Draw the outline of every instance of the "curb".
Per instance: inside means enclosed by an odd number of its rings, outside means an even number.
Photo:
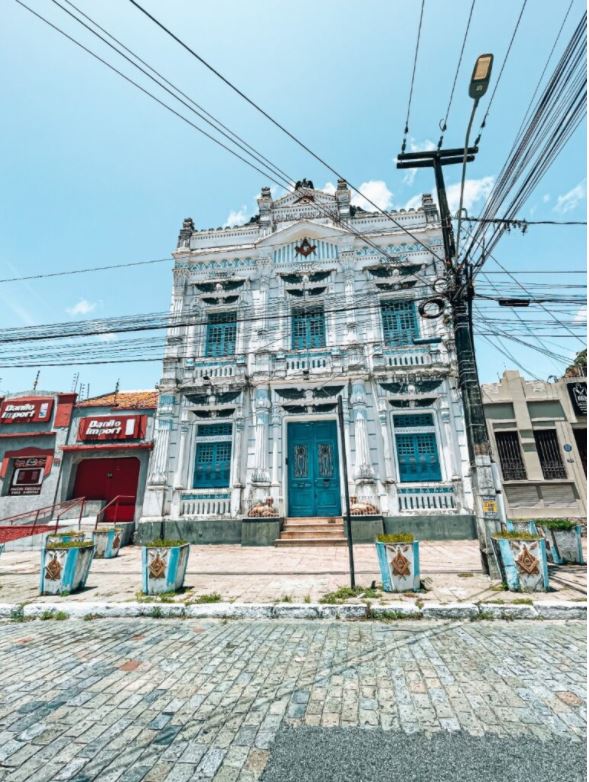
[[[389,620],[416,619],[439,620],[459,619],[472,621],[502,619],[509,620],[524,619],[557,620],[586,619],[587,607],[584,603],[565,602],[553,603],[538,603],[533,605],[484,603],[480,604],[468,603],[430,604],[422,607],[398,602],[369,607],[364,604],[346,604],[338,605],[314,603],[245,604],[241,603],[189,604],[131,602],[125,603],[87,603],[61,601],[24,604],[0,604],[0,619],[28,619],[51,618],[50,614],[59,612],[73,619],[96,618],[132,618],[137,617],[219,619],[340,619],[347,620],[362,619]]]

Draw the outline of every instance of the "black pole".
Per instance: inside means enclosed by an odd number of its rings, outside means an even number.
[[[350,584],[353,589],[355,586],[355,572],[353,548],[352,531],[348,477],[347,458],[345,442],[343,407],[341,394],[338,398],[338,417],[342,455],[344,485],[346,513],[346,526],[350,573]]]

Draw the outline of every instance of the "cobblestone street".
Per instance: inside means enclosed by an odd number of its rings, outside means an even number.
[[[124,620],[0,622],[0,781],[59,780],[114,782],[180,782],[191,779],[252,782],[262,778],[278,734],[283,752],[285,730],[304,727],[349,729],[357,737],[359,729],[384,731],[388,735],[500,737],[525,741],[573,742],[568,757],[582,754],[585,725],[585,622],[451,622],[213,621],[137,619]],[[562,774],[563,780],[584,778]]]

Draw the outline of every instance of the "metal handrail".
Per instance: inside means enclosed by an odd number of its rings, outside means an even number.
[[[128,499],[136,501],[136,497],[133,495],[117,495],[109,501],[98,513],[96,517],[95,530],[97,529],[99,523],[105,523],[103,518],[106,511],[109,508],[114,504],[118,507],[118,505],[120,500]]]
[[[15,526],[13,522],[32,518],[34,515],[33,524],[33,530],[31,534],[35,534],[35,530],[38,523],[40,515],[43,513],[52,519],[56,511],[58,511],[55,521],[55,532],[57,532],[61,518],[65,512],[79,504],[80,506],[80,512],[78,520],[78,528],[81,528],[81,519],[83,515],[86,499],[83,497],[69,500],[43,507],[0,519],[0,526]]]

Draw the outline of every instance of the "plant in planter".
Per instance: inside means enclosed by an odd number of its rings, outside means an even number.
[[[497,533],[492,536],[492,543],[499,566],[503,582],[510,591],[521,591],[525,592],[542,591],[547,591],[549,584],[545,540],[539,536],[528,532],[506,531]]]
[[[81,531],[69,530],[53,533],[48,533],[45,542],[46,545],[56,543],[65,543],[86,541],[85,533]]]
[[[89,573],[95,550],[93,542],[85,540],[76,540],[68,541],[59,540],[46,543],[41,552],[40,595],[67,595],[84,587]]]
[[[117,557],[122,544],[122,531],[120,527],[104,527],[93,530],[93,538],[96,549],[95,554],[95,558],[112,558]]]
[[[545,538],[548,558],[555,564],[562,564],[569,563],[584,564],[581,535],[582,527],[572,519],[544,519],[538,521],[538,526]]]
[[[182,588],[187,568],[190,546],[187,542],[180,540],[172,540],[158,539],[142,546],[142,590],[144,594],[158,594],[177,591]]]
[[[380,535],[375,542],[384,591],[390,592],[419,591],[420,584],[419,541],[414,540],[413,534],[404,533],[389,535]]]
[[[538,532],[535,520],[527,519],[511,519],[506,521],[506,530],[509,532],[525,532],[534,535],[538,535]]]

